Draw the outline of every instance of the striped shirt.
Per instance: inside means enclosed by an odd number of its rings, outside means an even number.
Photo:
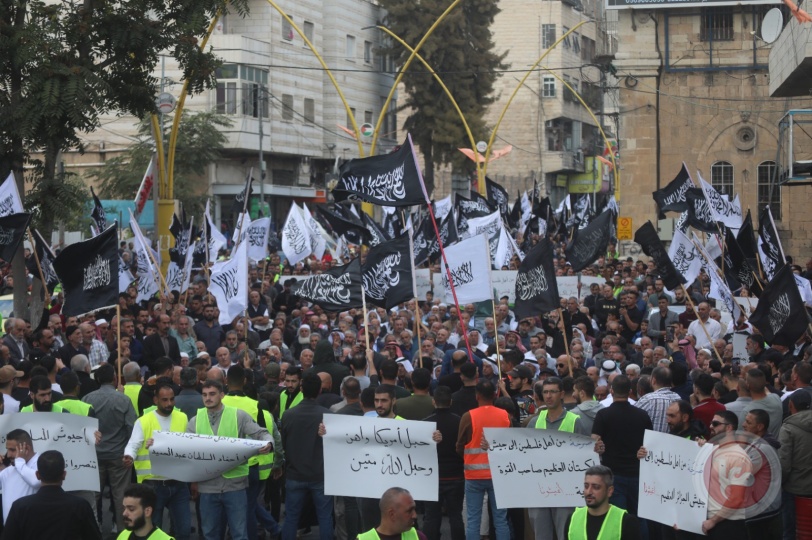
[[[653,429],[658,432],[667,433],[669,432],[666,416],[667,409],[671,403],[681,399],[679,395],[674,392],[669,388],[662,388],[642,396],[635,406],[643,410],[648,413],[653,425]]]

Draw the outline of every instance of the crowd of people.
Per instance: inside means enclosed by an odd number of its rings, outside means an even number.
[[[777,500],[755,515],[714,509],[702,529],[713,538],[795,538],[796,512],[812,494],[808,449],[812,448],[812,368],[808,334],[795,343],[765,343],[743,316],[725,323],[704,275],[684,290],[666,291],[652,264],[609,256],[601,258],[583,274],[602,280],[561,301],[561,309],[517,321],[508,299],[456,307],[430,293],[391,310],[371,307],[366,320],[360,308],[330,313],[295,296],[295,276],[316,273],[338,263],[328,259],[289,266],[276,255],[249,269],[249,305],[245,314],[223,326],[204,272],[195,274],[189,290],[138,303],[134,285],[119,296],[120,321],[113,311],[66,318],[60,315],[61,294],[57,293],[42,322],[13,317],[5,320],[0,348],[2,413],[61,412],[97,417],[101,434],[97,452],[102,493],[73,493],[88,502],[94,521],[100,523],[108,490],[115,518],[113,533],[143,539],[162,528],[176,539],[190,539],[194,528],[203,538],[221,540],[227,528],[232,539],[272,537],[293,540],[317,525],[322,540],[363,538],[370,530],[387,540],[395,534],[381,523],[415,513],[418,537],[439,540],[444,519],[453,540],[491,538],[689,538],[697,535],[636,517],[644,432],[649,429],[713,445],[746,432],[776,451],[781,469],[772,473],[781,488]],[[323,418],[326,413],[433,421],[438,429],[439,501],[410,505],[408,491],[381,498],[334,497],[324,494]],[[539,507],[528,493],[528,509],[502,509],[496,504],[482,428],[511,426],[564,431],[593,437],[603,466],[587,472],[584,487],[586,509]],[[148,449],[155,429],[248,438],[268,442],[257,457],[215,479],[189,484],[151,474]],[[6,538],[42,538],[27,531],[41,524],[13,519],[30,495],[53,498],[58,456],[41,454],[19,434],[8,451],[7,474],[19,484],[8,492],[1,473]],[[736,334],[746,334],[746,355],[733,347]],[[571,275],[565,257],[556,258],[558,275]]]

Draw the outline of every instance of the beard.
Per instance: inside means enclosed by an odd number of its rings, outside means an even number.
[[[299,344],[309,346],[310,344],[310,336],[303,336],[299,335],[297,339]]]
[[[35,405],[36,410],[40,412],[51,412],[53,409],[53,403],[49,401],[49,402],[42,403],[36,402]]]
[[[140,528],[144,526],[146,522],[143,514],[136,519],[131,521],[124,517],[125,522],[125,526],[128,530],[132,531]]]

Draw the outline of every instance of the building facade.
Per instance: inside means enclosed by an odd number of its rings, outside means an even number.
[[[682,1],[677,8],[667,1],[641,5],[628,2],[618,10],[618,49],[613,61],[619,80],[620,203],[621,215],[632,219],[634,230],[649,220],[657,224],[657,213],[650,193],[672,180],[685,161],[697,183],[699,174],[720,192],[740,195],[743,211],[750,210],[757,223],[759,210],[769,204],[781,232],[785,252],[797,259],[809,256],[812,240],[805,230],[812,227],[806,203],[810,195],[809,187],[779,186],[775,180],[781,177],[779,160],[779,122],[787,110],[812,105],[809,97],[795,99],[774,99],[770,97],[771,75],[767,65],[772,46],[761,38],[763,16],[776,5],[716,5],[712,2],[687,8]],[[669,219],[659,223],[661,238],[669,240],[676,214],[669,214]],[[630,242],[621,242],[622,253],[635,256],[640,248]]]
[[[361,155],[352,132],[351,114],[358,126],[377,123],[383,102],[394,82],[393,63],[379,54],[381,34],[374,28],[384,16],[376,2],[368,0],[281,0],[277,2],[317,50],[331,71],[350,108],[348,113],[330,77],[297,30],[265,0],[251,0],[249,16],[228,14],[220,18],[208,44],[224,63],[217,73],[217,87],[186,99],[185,111],[215,110],[231,119],[232,125],[222,131],[227,137],[222,159],[209,166],[207,178],[201,179],[201,192],[213,196],[215,221],[232,224],[231,206],[234,196],[242,189],[247,174],[253,170],[254,184],[252,205],[256,211],[263,192],[275,225],[283,224],[292,201],[313,203],[326,202],[327,187],[337,161]],[[102,128],[87,137],[86,156],[66,156],[71,167],[103,166],[104,160],[125,149],[135,137],[137,120],[130,117],[102,119]],[[182,87],[182,75],[170,57],[158,69],[166,91],[178,97]],[[379,152],[396,145],[395,100],[384,119]],[[364,154],[369,151],[369,139],[361,137]]]

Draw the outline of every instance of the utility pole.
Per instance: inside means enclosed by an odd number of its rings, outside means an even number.
[[[259,94],[257,95],[259,127],[259,148],[258,155],[260,175],[261,179],[260,184],[260,208],[264,215],[265,203],[265,189],[266,165],[264,160],[263,151],[264,125],[263,113],[265,94],[265,90],[264,86],[261,82],[258,86],[258,90]]]

